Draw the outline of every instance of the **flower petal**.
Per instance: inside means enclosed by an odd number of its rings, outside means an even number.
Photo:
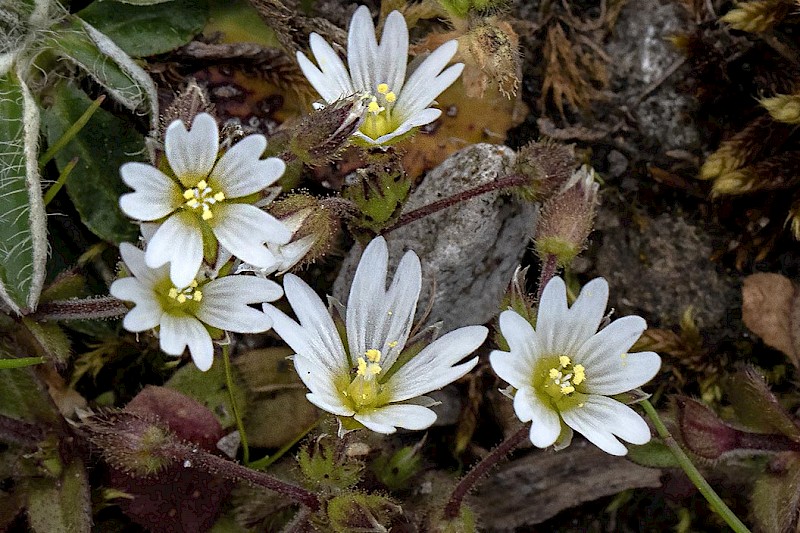
[[[307,284],[292,274],[287,274],[284,280],[284,288],[288,299],[302,323],[302,326],[271,305],[264,304],[264,312],[273,320],[273,328],[290,347],[298,354],[319,366],[318,371],[329,375],[331,383],[339,375],[349,375],[350,367],[346,353],[332,320],[320,299]]]
[[[480,347],[488,334],[488,329],[482,326],[468,326],[449,332],[426,347],[391,376],[386,385],[391,392],[393,402],[407,400],[441,388],[466,374],[477,364],[478,358],[476,357],[460,365],[453,365]]]
[[[443,71],[444,67],[449,63],[458,48],[458,42],[454,40],[443,44],[428,56],[410,75],[397,99],[394,109],[401,113],[400,117],[405,118],[415,112],[428,107],[438,96],[458,78],[463,70],[463,63],[455,64]]]
[[[532,372],[533,367],[542,355],[542,348],[538,333],[529,322],[513,310],[506,310],[501,313],[499,320],[499,326],[504,337],[509,346],[510,350],[516,357],[520,359],[520,363],[525,362],[528,371]]]
[[[120,243],[120,253],[127,268],[136,279],[146,286],[151,287],[163,279],[167,272],[166,267],[157,269],[153,269],[147,266],[145,262],[145,252],[137,247],[129,243]]]
[[[174,285],[179,288],[188,286],[197,275],[203,259],[203,247],[202,234],[195,216],[187,212],[178,212],[167,219],[159,228],[153,236],[148,245],[145,255],[145,260],[148,267],[157,268],[170,262],[170,277]]]
[[[210,335],[200,321],[193,317],[182,315],[173,315],[165,313],[162,317],[160,331],[160,345],[162,350],[169,355],[181,356],[187,344],[192,358],[199,370],[206,371],[210,368],[213,362],[213,347]]]
[[[381,433],[394,433],[397,427],[413,430],[419,430],[428,428],[436,421],[437,415],[430,409],[419,405],[399,404],[391,404],[363,413],[355,413],[354,419],[365,425],[369,429]]]
[[[281,222],[257,207],[247,204],[224,203],[214,208],[214,216],[209,221],[215,235],[221,244],[235,256],[247,263],[260,268],[266,268],[272,266],[277,260],[264,244],[266,241],[284,245],[291,239],[291,233]]]
[[[330,45],[318,34],[312,33],[310,37],[310,47],[319,66],[318,69],[303,53],[297,52],[297,59],[302,71],[311,84],[326,102],[331,103],[355,92],[349,75],[342,61]]]
[[[165,217],[179,207],[182,201],[180,188],[172,179],[151,165],[135,162],[122,164],[120,171],[123,181],[135,191],[121,195],[120,200],[120,207],[126,215],[137,220],[152,221]]]
[[[379,63],[377,78],[378,83],[386,83],[391,91],[400,95],[405,79],[408,56],[409,34],[404,16],[398,11],[392,11],[386,18],[377,55]]]
[[[197,318],[209,325],[227,331],[242,333],[261,333],[271,328],[272,322],[266,314],[247,305],[251,303],[261,303],[274,300],[280,297],[281,293],[279,286],[270,280],[247,276],[230,276],[215,280],[202,287],[203,297],[196,312]]]
[[[371,93],[375,91],[377,84],[383,82],[375,80],[374,76],[378,74],[378,46],[375,33],[375,29],[369,9],[365,6],[361,6],[355,12],[351,20],[348,36],[347,54],[348,64],[353,85],[356,92],[366,91]],[[407,57],[402,59],[407,62]]]
[[[266,138],[262,135],[249,135],[237,143],[220,158],[211,173],[210,178],[215,181],[227,198],[237,198],[249,195],[261,191],[272,184],[281,177],[285,169],[285,163],[278,158],[272,157],[260,159],[267,145]]]
[[[650,381],[658,372],[661,366],[661,359],[659,355],[653,352],[624,353],[624,357],[610,357],[602,367],[592,367],[592,372],[583,385],[583,390],[592,394],[610,395],[619,394],[641,386]]]
[[[561,425],[558,413],[549,406],[547,406],[540,401],[531,387],[525,387],[518,390],[514,397],[514,409],[519,419],[523,422],[531,421],[530,439],[533,444],[540,448],[545,448],[555,443],[561,432]]]
[[[608,298],[608,284],[604,278],[595,278],[583,287],[578,297],[567,313],[566,321],[561,327],[565,333],[562,337],[563,345],[560,345],[566,355],[577,352],[581,345],[595,334],[604,316]]]
[[[568,321],[568,315],[566,287],[561,277],[554,277],[548,283],[542,293],[537,317],[536,328],[540,343],[541,350],[544,355],[568,353],[563,350],[567,343],[567,333],[562,325]]]
[[[614,321],[583,343],[575,354],[574,361],[584,366],[587,373],[587,378],[594,376],[608,376],[616,374],[628,357],[627,352],[646,328],[646,322],[639,316],[625,316]]]
[[[135,302],[135,307],[128,312],[123,320],[123,327],[127,330],[133,332],[140,332],[154,328],[159,325],[163,310],[151,288],[144,285],[137,279],[132,277],[115,280],[109,290],[111,295],[122,300]]]
[[[590,395],[586,400],[583,407],[578,407],[562,412],[561,415],[566,424],[585,436],[588,440],[607,453],[620,456],[627,453],[626,447],[618,441],[612,433],[616,433],[627,440],[628,436],[635,443],[644,443],[650,440],[650,431],[645,422],[633,410],[614,400],[602,396]]]
[[[341,416],[351,416],[354,411],[344,403],[341,396],[335,387],[334,376],[325,369],[321,369],[315,359],[298,354],[292,358],[296,372],[313,396],[313,402],[321,408],[333,414]]]
[[[367,344],[374,341],[374,321],[383,311],[384,307],[382,301],[385,295],[388,260],[388,248],[383,237],[377,237],[368,244],[363,253],[354,276],[348,299],[346,321],[347,336],[351,354],[362,354],[368,349]],[[369,346],[369,348],[380,349],[375,346]]]
[[[531,381],[533,373],[532,369],[517,353],[494,350],[490,354],[490,363],[493,370],[497,376],[515,388],[520,388]]]
[[[219,136],[217,124],[214,118],[206,113],[201,113],[195,117],[190,130],[187,131],[182,121],[178,120],[173,121],[166,130],[164,147],[171,169],[185,187],[192,187],[199,181],[207,177],[211,171],[218,155],[219,147]]]

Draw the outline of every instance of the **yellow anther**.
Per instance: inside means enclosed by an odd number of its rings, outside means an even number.
[[[358,358],[357,365],[358,363],[357,375],[362,376],[366,375],[367,368],[367,364],[366,360],[362,358]]]
[[[390,103],[392,103],[396,101],[397,97],[395,93],[390,91],[386,94],[385,95],[385,100]]]
[[[191,284],[190,282],[190,287],[193,288],[197,287],[198,285],[198,284],[197,280],[192,280]]]
[[[204,205],[204,210],[201,216],[202,220],[209,220],[213,217],[213,213],[208,209]]]
[[[377,86],[377,92],[381,94],[386,94],[389,92],[389,88],[388,84],[384,83],[382,83]]]
[[[206,181],[205,180],[201,180],[196,184],[197,189],[204,189],[208,187],[208,185]]]
[[[191,198],[190,200],[186,202],[188,206],[192,208],[196,208],[199,204],[199,201],[195,198]]]
[[[192,189],[188,189],[184,191],[183,196],[186,200],[190,200],[190,199],[194,198],[194,190]]]
[[[384,109],[383,107],[379,106],[379,105],[375,99],[373,99],[368,105],[368,111],[371,113],[377,114],[383,111]]]
[[[174,287],[169,290],[168,296],[173,299],[176,299],[178,295],[178,291],[177,288]]]
[[[579,364],[574,366],[574,374],[573,383],[576,385],[580,385],[585,379],[585,370],[584,366]]]
[[[558,369],[552,368],[549,371],[549,376],[551,379],[555,379],[559,377],[561,374],[561,373]]]
[[[202,292],[199,290],[195,290],[192,295],[193,300],[197,302],[200,302],[202,299]]]
[[[388,343],[388,346],[391,348],[393,348],[397,346],[398,345],[398,341],[395,340]]]
[[[569,394],[575,391],[575,387],[574,387],[570,385],[562,385],[561,390],[562,394]]]
[[[380,351],[376,349],[370,349],[365,352],[366,356],[370,362],[375,363],[379,362],[381,358],[381,354],[382,355]]]
[[[570,358],[567,356],[563,355],[559,357],[559,362],[562,368],[566,368],[571,362]]]
[[[178,294],[176,299],[181,304],[186,302],[187,298],[185,294],[181,293],[182,294]]]
[[[225,200],[225,196],[223,192],[219,192],[215,194],[214,194],[213,198],[217,201],[220,202],[224,200]]]
[[[382,370],[382,368],[377,364],[374,363],[369,365],[367,369],[368,371],[371,375],[375,375],[379,374]]]

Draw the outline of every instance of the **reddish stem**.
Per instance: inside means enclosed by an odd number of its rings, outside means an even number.
[[[459,481],[452,493],[449,500],[444,509],[444,514],[447,519],[454,519],[459,515],[460,509],[464,498],[479,480],[489,473],[489,471],[501,461],[510,453],[528,436],[530,429],[530,424],[525,424],[519,430],[504,441],[494,449],[472,468],[470,472]]]
[[[554,276],[557,270],[558,265],[558,261],[555,255],[549,254],[546,258],[542,266],[539,279],[537,295],[537,303],[541,298],[544,288],[547,284]]]
[[[396,222],[382,231],[381,234],[385,235],[398,228],[439,211],[489,192],[522,186],[530,183],[530,179],[525,176],[518,174],[513,174],[495,180],[437,201],[401,215]]]

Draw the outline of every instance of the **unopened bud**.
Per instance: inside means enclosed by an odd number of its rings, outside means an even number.
[[[398,490],[406,487],[409,480],[419,473],[422,465],[422,458],[420,452],[426,438],[424,438],[414,446],[406,446],[402,448],[389,457],[383,456],[376,459],[372,464],[372,469],[379,481],[391,490]]]
[[[175,438],[171,432],[157,423],[153,418],[122,411],[95,416],[88,419],[84,427],[89,433],[90,440],[99,448],[106,461],[114,467],[137,476],[148,476],[158,473],[172,461],[163,451]]]
[[[335,158],[351,137],[361,126],[367,114],[367,107],[364,99],[356,95],[352,95],[328,105],[304,117],[297,125],[292,128],[291,140],[288,147],[291,153],[303,163],[310,166],[320,165],[328,162]]]
[[[519,37],[510,24],[495,17],[484,18],[480,23],[473,24],[473,28],[460,39],[464,45],[462,55],[466,65],[463,75],[463,81],[468,97],[481,98],[490,84],[495,84],[500,92],[509,98],[516,94],[521,76],[521,59],[519,51]]]
[[[554,255],[560,267],[568,266],[577,255],[584,249],[588,236],[592,231],[596,210],[599,185],[594,180],[594,171],[590,167],[584,166],[575,172],[563,191],[550,199],[544,206],[538,223],[535,240],[535,246],[538,254],[543,258]]]
[[[727,453],[736,450],[739,446],[739,431],[729,426],[707,407],[696,401],[686,397],[677,397],[675,400],[678,413],[677,419],[680,432],[683,442],[690,451],[699,457],[710,460],[718,459]]]
[[[321,200],[303,193],[289,195],[269,205],[269,212],[292,231],[292,238],[289,243],[281,245],[267,243],[268,248],[279,261],[267,269],[259,269],[244,264],[238,271],[252,271],[266,276],[275,272],[284,273],[294,268],[309,264],[325,255],[330,249],[340,227],[340,214],[334,205],[327,199]]]
[[[171,104],[162,113],[160,119],[160,126],[158,136],[158,142],[163,143],[165,131],[170,124],[176,120],[181,120],[188,129],[191,126],[196,116],[202,113],[211,113],[214,109],[207,92],[203,87],[199,86],[195,80],[190,80],[186,87],[176,95]]]
[[[561,144],[548,140],[531,142],[519,150],[515,165],[516,171],[531,178],[532,184],[527,190],[527,196],[534,201],[545,201],[562,189],[572,176],[577,164],[574,153],[574,146]]]

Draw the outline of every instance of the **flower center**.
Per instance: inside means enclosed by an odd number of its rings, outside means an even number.
[[[361,132],[374,140],[394,130],[397,126],[392,119],[392,109],[394,104],[397,99],[396,95],[386,83],[382,83],[377,86],[375,94],[366,93],[361,97],[369,101],[367,108],[368,111],[367,116],[361,128]]]
[[[167,294],[170,299],[177,301],[178,304],[183,304],[190,300],[196,302],[200,302],[202,299],[202,292],[198,287],[198,282],[194,279],[188,287],[181,289],[174,287],[170,288]]]
[[[378,364],[382,356],[381,352],[376,349],[370,349],[365,352],[365,356],[357,358],[357,364],[356,375],[342,393],[353,405],[356,410],[378,406],[381,390],[381,386],[378,382],[377,377],[382,371],[382,367]]]
[[[543,390],[554,400],[559,400],[566,396],[570,396],[576,391],[575,387],[585,381],[585,368],[579,364],[574,366],[568,356],[563,355],[558,357],[558,364],[547,369],[547,376],[542,385]]]
[[[215,192],[204,179],[197,183],[195,187],[186,189],[182,195],[185,200],[184,205],[187,208],[195,211],[200,210],[202,219],[207,220],[213,218],[213,213],[210,207],[219,202],[225,201],[225,196],[223,192]]]

